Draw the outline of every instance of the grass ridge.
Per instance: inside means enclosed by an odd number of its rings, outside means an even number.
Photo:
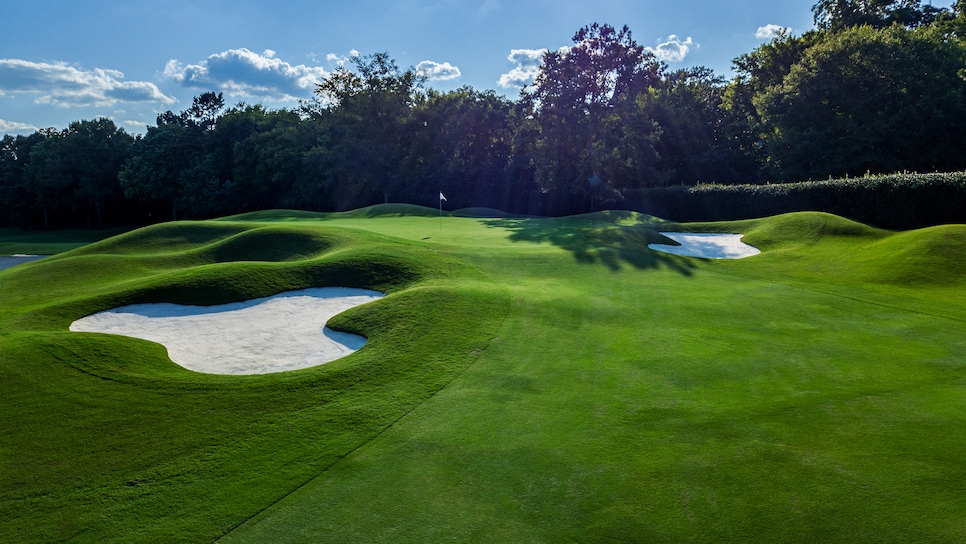
[[[966,492],[953,485],[966,475],[966,365],[962,360],[962,322],[966,320],[966,226],[956,225],[894,233],[814,211],[713,224],[679,224],[632,212],[602,212],[567,218],[438,216],[438,210],[382,205],[346,213],[311,214],[276,211],[203,222],[175,222],[135,231],[0,273],[0,535],[17,542],[380,541],[402,542],[719,541],[742,539],[779,542],[833,541],[938,542],[966,539]],[[390,295],[331,319],[333,329],[365,334],[370,342],[356,354],[318,367],[265,376],[215,376],[189,372],[170,362],[161,346],[140,340],[66,332],[70,320],[105,307],[138,302],[223,303],[313,286],[367,287]],[[646,248],[664,230],[739,232],[763,253],[733,261],[666,256]]]

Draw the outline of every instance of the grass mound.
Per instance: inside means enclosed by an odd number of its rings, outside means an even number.
[[[947,225],[912,231],[896,233],[869,246],[863,250],[862,259],[875,263],[875,269],[869,273],[869,281],[906,285],[920,284],[946,286],[961,284],[966,278],[966,263],[963,258],[966,253],[966,225]]]
[[[680,225],[681,230],[692,232],[703,232],[739,233],[744,234],[743,241],[762,249],[776,250],[801,248],[839,237],[856,240],[863,239],[873,240],[886,236],[888,232],[834,215],[822,212],[795,212],[761,219],[704,223],[692,223]]]
[[[277,227],[264,227],[245,231],[212,244],[202,250],[215,262],[246,261],[259,261],[278,262],[302,260],[317,257],[332,247],[333,241],[315,232]]]
[[[214,221],[226,221],[235,222],[237,221],[250,222],[298,221],[302,220],[323,219],[330,215],[329,213],[305,211],[301,210],[286,210],[276,209],[274,210],[264,210],[234,215],[217,219]]]
[[[64,540],[86,535],[100,541],[113,535],[126,542],[171,540],[210,541],[264,507],[266,497],[281,497],[370,439],[445,385],[476,359],[496,331],[508,307],[502,288],[475,284],[473,269],[444,256],[428,259],[405,252],[405,245],[375,234],[306,227],[214,222],[180,222],[150,227],[68,253],[36,269],[4,271],[0,277],[0,376],[3,386],[0,415],[18,425],[5,435],[0,497],[0,533],[20,542]],[[104,309],[130,303],[165,302],[206,305],[243,300],[313,286],[364,287],[390,293],[390,297],[341,315],[331,326],[369,336],[366,349],[348,358],[310,369],[258,377],[210,376],[187,371],[170,362],[162,346],[135,339],[65,332],[71,320]],[[440,269],[465,281],[438,283]],[[451,325],[464,332],[456,339],[445,333]],[[99,497],[92,509],[89,496]]]
[[[966,474],[966,365],[962,356],[966,295],[962,287],[966,226],[950,226],[906,232],[881,231],[826,214],[802,213],[740,222],[678,225],[632,212],[602,212],[567,218],[438,216],[438,209],[384,205],[342,214],[261,213],[219,221],[160,224],[0,273],[0,421],[6,422],[0,447],[0,533],[9,541],[229,542],[386,541],[582,542],[586,541],[941,542],[966,541],[966,493],[957,484]],[[269,375],[215,376],[188,372],[169,361],[162,346],[130,338],[66,332],[73,318],[135,301],[218,304],[317,286],[364,287],[390,295],[339,315],[330,326],[369,337],[365,349],[320,367]],[[764,252],[753,259],[718,261],[664,255],[647,249],[663,230],[738,232]]]
[[[364,218],[417,216],[418,217],[435,217],[439,215],[438,209],[416,205],[408,204],[388,203],[390,204],[380,204],[345,212],[339,212],[332,214],[332,218]]]
[[[743,240],[757,247],[771,251],[773,260],[777,258],[814,260],[813,270],[835,277],[841,277],[848,283],[856,280],[905,286],[916,284],[953,285],[960,283],[966,276],[966,265],[961,258],[966,252],[966,225],[950,225],[900,232],[885,231],[829,214],[816,212],[799,212],[759,220],[689,225],[690,229],[728,230],[747,233]],[[817,279],[813,273],[808,275],[813,280]]]
[[[484,218],[496,218],[523,217],[517,214],[513,214],[496,209],[483,207],[470,207],[468,208],[463,208],[450,212],[446,212],[454,216],[459,217]]]
[[[646,226],[656,228],[662,228],[674,225],[675,223],[650,215],[638,212],[622,210],[605,210],[596,212],[575,215],[567,218],[562,218],[567,221],[587,221],[628,226]]]
[[[77,250],[73,255],[101,254],[135,254],[139,255],[165,253],[174,253],[194,248],[203,244],[208,244],[222,240],[247,230],[249,227],[236,224],[232,225],[209,222],[171,222],[141,228]]]
[[[386,204],[379,204],[344,212],[313,212],[294,210],[272,210],[253,212],[223,218],[218,221],[257,221],[262,222],[285,221],[322,220],[357,218],[420,216],[426,217],[439,215],[439,210],[432,208],[411,204],[390,203]]]
[[[19,254],[53,255],[88,245],[88,244],[123,233],[127,229],[79,230],[33,231],[25,231],[17,229],[0,228],[0,256]]]

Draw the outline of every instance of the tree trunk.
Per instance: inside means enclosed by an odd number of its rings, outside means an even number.
[[[103,229],[103,211],[104,203],[102,199],[95,198],[91,198],[91,201],[94,207],[96,219],[96,229]]]

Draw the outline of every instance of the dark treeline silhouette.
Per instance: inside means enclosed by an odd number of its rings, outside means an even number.
[[[318,83],[314,98],[293,109],[272,110],[243,103],[227,108],[222,93],[202,93],[185,112],[164,112],[143,136],[133,137],[106,118],[73,122],[65,130],[45,129],[29,135],[5,136],[0,147],[0,225],[35,228],[137,224],[171,219],[211,217],[270,208],[335,211],[391,201],[436,206],[442,190],[449,208],[490,207],[516,213],[555,215],[631,205],[642,190],[712,183],[724,185],[822,179],[904,171],[935,172],[966,170],[966,85],[961,77],[966,67],[966,0],[959,0],[952,9],[938,9],[914,0],[822,0],[813,7],[816,28],[797,37],[784,33],[734,61],[736,77],[729,82],[705,68],[672,70],[633,40],[629,29],[593,24],[577,31],[571,47],[545,53],[537,79],[514,100],[466,87],[447,92],[425,88],[425,77],[413,68],[401,70],[386,52],[356,57]]]

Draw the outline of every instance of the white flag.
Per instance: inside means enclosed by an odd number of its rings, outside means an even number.
[[[440,191],[439,197],[441,201],[447,201],[446,197]]]

